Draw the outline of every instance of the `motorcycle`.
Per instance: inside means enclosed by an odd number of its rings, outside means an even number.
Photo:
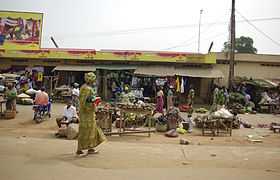
[[[33,119],[36,123],[40,123],[46,119],[47,117],[50,118],[51,118],[51,111],[50,113],[51,106],[51,102],[49,102],[48,105],[33,105],[33,109],[34,113]]]

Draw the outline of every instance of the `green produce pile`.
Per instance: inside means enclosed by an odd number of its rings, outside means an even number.
[[[230,93],[229,96],[230,102],[233,103],[238,103],[243,104],[244,102],[244,97],[245,99],[244,95],[243,95],[240,93]]]
[[[207,109],[203,108],[199,108],[194,111],[197,113],[207,113],[209,111]]]

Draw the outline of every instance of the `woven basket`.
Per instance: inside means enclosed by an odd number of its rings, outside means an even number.
[[[16,111],[5,111],[4,114],[4,119],[14,119],[16,115]]]

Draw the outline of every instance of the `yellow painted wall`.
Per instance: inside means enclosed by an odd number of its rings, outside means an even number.
[[[238,62],[236,66],[235,67],[235,76],[245,76],[249,78],[251,77],[254,79],[272,79],[279,78],[280,76],[280,66],[264,66],[260,64],[262,63],[254,63],[242,62]],[[225,77],[220,82],[221,85],[226,86],[228,82],[228,78],[229,66],[228,64],[217,64],[213,67],[222,71]]]

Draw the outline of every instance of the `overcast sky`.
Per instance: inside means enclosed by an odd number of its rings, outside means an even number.
[[[61,48],[87,48],[99,50],[104,49],[147,50],[158,50],[198,52],[198,29],[200,9],[203,9],[201,21],[201,41],[200,52],[206,53],[211,42],[214,41],[213,51],[221,51],[224,42],[229,38],[228,27],[230,16],[231,0],[166,0],[61,0],[0,0],[0,10],[31,11],[40,12],[44,13],[42,47],[45,48],[54,47],[50,40],[50,36],[53,36]],[[236,19],[243,21],[236,24],[236,36],[249,36],[253,38],[255,47],[258,49],[258,53],[271,54],[280,54],[280,0],[236,0]],[[242,19],[241,15],[250,20],[258,29],[262,31],[275,41],[274,42],[256,30],[250,25]],[[272,20],[259,20],[264,18],[279,18]]]

